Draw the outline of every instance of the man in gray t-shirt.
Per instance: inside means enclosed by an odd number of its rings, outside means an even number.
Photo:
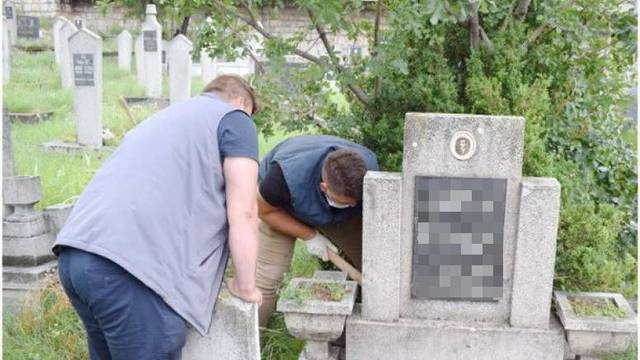
[[[256,113],[257,104],[253,90],[244,79],[234,76],[220,76],[209,84],[202,95],[173,105],[153,115],[127,134],[118,148],[97,172],[83,192],[54,244],[54,251],[59,257],[59,275],[64,288],[87,331],[91,359],[179,359],[185,340],[185,320],[203,335],[208,331],[229,253],[233,259],[235,277],[226,284],[232,294],[250,302],[261,302],[262,296],[255,284],[257,248],[257,211],[255,202],[258,167],[258,151],[256,129],[248,114]]]

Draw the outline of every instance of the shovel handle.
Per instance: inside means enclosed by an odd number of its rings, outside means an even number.
[[[360,285],[362,285],[362,275],[360,271],[359,271],[344,259],[330,249],[327,249],[328,258],[333,264],[341,270],[347,273],[350,278],[355,281]]]

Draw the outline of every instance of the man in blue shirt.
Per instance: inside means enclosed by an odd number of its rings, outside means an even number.
[[[85,326],[91,359],[179,359],[185,340],[185,320],[203,335],[208,331],[229,253],[233,259],[235,278],[229,281],[228,288],[232,294],[250,302],[261,302],[261,294],[255,283],[257,248],[257,212],[255,200],[258,169],[258,150],[256,129],[249,115],[257,112],[257,102],[253,90],[245,80],[236,76],[222,75],[208,84],[202,95],[171,106],[153,115],[127,134],[121,144],[97,172],[76,203],[54,245],[54,251],[59,257],[59,275],[66,293]]]
[[[259,229],[259,250],[257,276],[257,285],[263,295],[263,302],[259,309],[260,325],[266,326],[274,310],[277,298],[276,294],[291,263],[296,238],[304,239],[307,251],[327,262],[327,250],[338,251],[331,241],[333,241],[356,268],[361,269],[362,243],[362,190],[363,178],[368,170],[378,170],[377,159],[372,151],[358,144],[334,136],[312,135],[289,138],[278,145],[260,161],[258,201],[260,222]]]

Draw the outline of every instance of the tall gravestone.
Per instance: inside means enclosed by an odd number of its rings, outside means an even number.
[[[59,67],[61,63],[61,54],[62,50],[61,37],[61,29],[64,24],[69,22],[69,20],[62,16],[58,16],[55,20],[52,28],[52,32],[54,44],[54,50],[56,63]]]
[[[143,36],[141,35],[136,38],[134,47],[135,49],[136,76],[137,82],[141,85],[145,86],[145,80],[144,55],[143,40]]]
[[[10,79],[11,67],[11,58],[10,29],[8,25],[9,20],[3,18],[2,43],[2,54],[3,72],[2,85],[9,83]]]
[[[193,46],[191,42],[184,35],[179,34],[170,42],[168,50],[168,60],[170,64],[169,71],[170,103],[173,104],[177,102],[189,99],[191,96],[191,70],[192,66],[191,53]]]
[[[161,27],[156,18],[157,11],[155,5],[149,3],[146,7],[146,16],[145,21],[142,26],[142,30],[144,57],[145,82],[146,96],[151,97],[160,97],[162,94],[162,63],[161,52],[162,48]]]
[[[102,147],[102,39],[84,27],[69,38],[69,46],[73,67],[74,101],[74,113],[77,130],[77,141],[80,146]]]
[[[69,48],[69,38],[78,31],[74,24],[68,21],[61,26],[59,34],[60,50],[60,64],[61,82],[63,87],[68,88],[73,87],[72,61]]]
[[[213,60],[209,55],[207,49],[203,48],[200,53],[200,57],[201,73],[202,80],[205,85],[212,81],[216,76],[216,71],[215,64]]]
[[[4,17],[8,20],[7,27],[9,31],[10,39],[10,44],[15,45],[17,41],[17,16],[14,3],[12,0],[8,0],[3,3],[3,11]]]
[[[130,71],[131,67],[132,45],[132,36],[127,30],[123,30],[118,36],[117,40],[118,42],[118,65],[121,70]]]
[[[402,173],[369,172],[365,178],[363,206],[363,264],[362,309],[347,321],[346,354],[349,359],[475,359],[479,360],[516,359],[561,360],[564,354],[564,337],[561,327],[552,317],[550,311],[560,193],[559,182],[548,178],[525,178],[521,176],[524,136],[524,118],[517,117],[408,113],[406,117]]]

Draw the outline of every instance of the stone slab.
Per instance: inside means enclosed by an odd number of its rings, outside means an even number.
[[[3,200],[4,204],[15,205],[29,205],[34,204],[40,201],[42,197],[42,188],[40,178],[39,176],[11,176],[3,178]]]
[[[193,48],[191,41],[183,35],[179,34],[168,43],[167,54],[169,64],[169,92],[171,104],[187,100],[191,97],[191,82],[192,78],[191,69],[192,67],[191,52]]]
[[[345,294],[341,301],[325,301],[313,299],[309,299],[302,304],[298,304],[295,300],[279,298],[277,305],[277,311],[288,313],[317,314],[322,315],[351,315],[356,298],[357,284],[352,281],[341,281],[301,278],[293,278],[289,285],[294,288],[303,284],[310,284],[327,283],[331,284],[340,283],[345,285]]]
[[[42,216],[38,216],[26,221],[17,221],[3,220],[3,237],[9,237],[26,238],[41,235],[48,231],[47,223],[45,222],[45,218]]]
[[[142,25],[143,43],[144,54],[143,55],[145,87],[145,95],[149,97],[160,97],[162,93],[163,68],[161,55],[162,47],[162,32],[161,27],[156,18],[157,11],[154,4],[147,4],[145,21]]]
[[[126,71],[130,71],[131,67],[132,47],[132,36],[127,30],[123,30],[117,37],[118,45],[118,65],[119,69]]]
[[[55,239],[52,233],[44,233],[44,234],[27,238],[3,236],[3,266],[32,266],[39,265],[53,259],[55,255],[51,252],[51,248]]]
[[[94,151],[103,151],[110,152],[114,150],[114,147],[102,146],[97,146],[83,145],[72,143],[68,143],[60,141],[53,141],[42,144],[43,148],[47,151],[56,151],[71,152]]]
[[[402,208],[400,201],[402,182],[401,173],[369,172],[365,175],[363,194],[363,267],[362,294],[362,313],[364,318],[375,320],[396,320],[399,316],[400,268],[400,228]]]
[[[402,214],[400,260],[400,318],[413,318],[487,322],[506,325],[509,321],[518,208],[524,141],[524,119],[521,117],[426,113],[407,113],[405,123],[402,186]],[[437,299],[414,299],[411,294],[413,254],[415,194],[415,180],[416,176],[507,179],[503,238],[502,265],[503,272],[502,297],[496,301],[452,301]]]
[[[41,281],[57,267],[57,260],[53,260],[36,266],[23,267],[3,265],[3,289],[8,289],[27,290],[35,288],[39,286]]]
[[[192,327],[188,325],[186,344],[182,352],[182,359],[187,360],[215,360],[219,359],[232,360],[260,360],[260,350],[257,305],[246,302],[230,295],[227,290],[223,287],[218,297],[214,315],[211,326],[207,335],[203,337]]]
[[[570,330],[598,332],[637,332],[637,316],[626,300],[621,294],[615,293],[579,292],[572,293],[561,291],[554,291],[554,300],[556,304],[557,313],[565,329]],[[614,319],[603,317],[579,317],[574,311],[569,301],[569,297],[577,297],[601,299],[609,299],[613,301],[618,308],[624,311],[624,317],[619,319]]]
[[[44,209],[43,213],[47,224],[48,230],[57,235],[62,228],[73,208],[73,204],[55,204]]]
[[[552,291],[556,251],[556,242],[560,205],[560,184],[556,179],[548,178],[523,178],[521,184],[520,207],[519,212],[518,225],[510,322],[512,326],[519,327],[545,328],[549,325],[548,316],[551,307]]]
[[[565,341],[561,326],[552,316],[550,330],[511,327],[486,323],[474,326],[460,322],[411,319],[400,319],[395,322],[386,322],[366,320],[357,312],[347,320],[346,331],[346,358],[350,360],[387,360],[392,359],[415,360],[449,360],[458,359],[489,360],[562,360],[564,355]]]

